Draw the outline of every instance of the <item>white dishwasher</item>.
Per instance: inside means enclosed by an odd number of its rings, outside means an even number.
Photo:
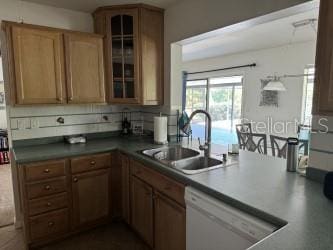
[[[277,227],[262,220],[232,207],[205,194],[191,187],[186,187],[185,195],[186,207],[186,240],[187,250],[243,250],[248,248],[275,231]]]

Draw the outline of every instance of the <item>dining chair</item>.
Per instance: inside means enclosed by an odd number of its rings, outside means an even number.
[[[287,153],[287,138],[283,137],[276,136],[274,135],[270,135],[270,140],[272,152],[272,156],[275,156],[286,159]]]
[[[309,140],[305,139],[300,139],[299,142],[299,151],[303,153],[303,155],[307,156],[308,154],[309,156]]]
[[[262,154],[267,154],[267,138],[266,134],[240,132],[240,137],[242,141],[241,141],[244,145],[242,149],[253,152],[256,152]]]
[[[242,138],[242,136],[246,136],[243,134],[243,135],[240,133],[252,133],[252,130],[251,123],[245,123],[241,124],[237,124],[235,125],[236,129],[237,137],[238,139],[239,149],[244,149],[244,145],[245,141],[246,138]]]

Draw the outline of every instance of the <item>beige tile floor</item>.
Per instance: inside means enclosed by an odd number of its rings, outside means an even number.
[[[41,250],[147,250],[149,249],[135,233],[124,224],[118,222],[105,226],[99,227],[95,229],[78,234],[62,241],[42,248]],[[23,250],[24,248],[22,230],[15,230],[13,226],[0,228],[0,250]]]
[[[0,227],[3,226],[8,225],[13,223],[14,219],[14,210],[12,182],[11,171],[10,164],[5,164],[7,165],[0,165]]]
[[[24,244],[22,231],[20,230],[16,230],[13,225],[9,225],[11,226],[8,226],[0,228],[0,249],[3,250],[23,250],[24,248]]]

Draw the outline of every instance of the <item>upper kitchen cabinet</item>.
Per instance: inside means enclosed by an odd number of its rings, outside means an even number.
[[[41,29],[36,29],[24,26],[12,26],[11,31],[8,35],[9,43],[7,44],[12,53],[12,76],[15,80],[12,90],[15,94],[16,104],[56,104],[66,102],[63,49],[63,37],[61,32]]]
[[[163,105],[163,13],[162,9],[140,4],[141,5],[127,5],[104,7],[97,9],[94,14],[96,32],[105,35],[105,56],[108,97],[109,103],[120,103],[150,105]]]
[[[105,89],[103,55],[103,36],[96,34],[84,33],[26,24],[21,24],[10,22],[3,22],[3,30],[5,35],[1,45],[4,53],[4,58],[8,77],[4,80],[9,82],[10,100],[12,105],[56,104],[77,103],[105,103]]]
[[[329,0],[320,0],[320,9],[318,29],[317,45],[315,79],[315,85],[313,107],[313,114],[324,115],[333,115],[333,15],[330,13],[333,13],[333,1]]]
[[[100,36],[94,36],[91,34],[88,35],[84,34],[69,33],[65,35],[65,47],[66,69],[68,101],[70,103],[92,103],[105,102],[104,72],[103,57],[103,41]]]

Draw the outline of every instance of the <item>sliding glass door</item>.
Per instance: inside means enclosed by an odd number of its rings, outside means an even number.
[[[237,143],[237,138],[235,132],[235,124],[239,123],[241,118],[242,112],[242,76],[230,76],[226,77],[222,77],[214,78],[209,79],[209,102],[208,111],[210,112],[213,121],[212,126],[212,137],[214,138],[214,142],[218,144],[228,144]]]
[[[212,142],[218,144],[228,144],[237,143],[237,137],[235,131],[235,124],[240,123],[242,116],[242,84],[243,76],[229,76],[227,77],[219,77],[187,82],[186,95],[186,110],[189,115],[196,109],[198,108],[207,110],[212,115]],[[205,128],[205,120],[204,116],[199,116],[192,122],[193,137],[204,137],[205,133],[204,126]]]

